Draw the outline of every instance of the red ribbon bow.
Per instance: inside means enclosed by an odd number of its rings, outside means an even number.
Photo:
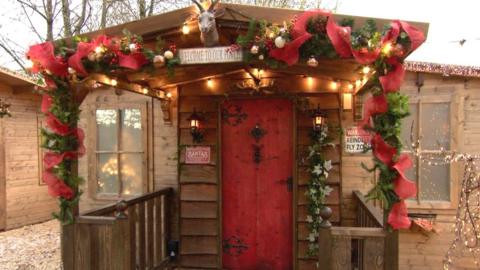
[[[280,60],[290,65],[296,64],[299,59],[299,48],[308,40],[313,36],[307,30],[307,26],[308,20],[314,16],[330,16],[331,12],[318,9],[304,12],[298,18],[294,25],[291,33],[292,41],[287,44],[282,48],[277,48],[270,51],[270,56],[275,59]]]
[[[49,170],[45,170],[43,173],[43,180],[47,185],[49,194],[54,197],[62,197],[69,200],[73,198],[74,194],[73,190],[54,174]]]
[[[42,71],[50,72],[55,75],[64,77],[68,75],[68,69],[67,65],[62,58],[55,56],[54,51],[54,45],[50,42],[47,42],[35,45],[30,47],[27,53],[27,58],[31,60],[34,64],[31,70],[34,74]]]
[[[393,205],[388,216],[387,222],[395,229],[406,229],[410,228],[411,224],[411,221],[408,216],[408,211],[404,200],[401,200]]]

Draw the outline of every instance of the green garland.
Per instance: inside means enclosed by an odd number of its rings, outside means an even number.
[[[72,210],[79,202],[82,193],[77,187],[85,181],[75,173],[78,165],[78,160],[74,159],[62,159],[64,160],[53,169],[53,173],[65,182],[65,184],[72,188],[74,193],[74,197],[70,199],[59,197],[59,207],[60,211],[57,213],[53,213],[53,216],[64,224],[69,224],[73,223],[74,217]],[[44,93],[49,95],[52,99],[52,104],[48,111],[72,129],[76,128],[79,118],[79,105],[75,100],[68,83],[55,76],[50,76],[55,81],[57,88],[51,89]],[[63,136],[55,133],[45,128],[41,128],[41,147],[55,153],[63,153],[77,150],[80,142],[74,135]]]
[[[310,134],[312,144],[309,148],[309,153],[308,157],[310,177],[308,184],[307,190],[305,195],[308,197],[308,211],[307,220],[310,231],[308,238],[309,242],[308,249],[308,255],[313,257],[317,255],[319,250],[318,241],[319,232],[321,220],[320,213],[321,209],[325,206],[325,199],[330,194],[333,189],[326,183],[329,175],[329,172],[332,168],[332,164],[331,160],[327,160],[324,155],[324,151],[325,147],[335,147],[332,143],[333,139],[328,133],[328,126],[324,126],[317,130],[312,130]]]

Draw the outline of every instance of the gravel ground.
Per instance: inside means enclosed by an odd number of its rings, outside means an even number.
[[[60,262],[60,248],[59,225],[58,221],[54,220],[48,222],[27,226],[21,228],[0,233],[0,270],[50,270],[61,269]]]

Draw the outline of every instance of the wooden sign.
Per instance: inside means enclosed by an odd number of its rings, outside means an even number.
[[[211,160],[211,148],[209,147],[186,147],[185,154],[185,163],[188,164],[209,164]]]
[[[365,147],[369,147],[371,145],[364,143],[369,141],[370,135],[370,134],[361,129],[356,126],[354,126],[346,129],[345,134],[345,152],[348,153],[363,153],[365,148]]]
[[[180,64],[184,65],[193,64],[201,64],[220,63],[241,62],[243,59],[243,54],[241,50],[232,51],[230,47],[225,47],[201,48],[179,49],[178,54],[180,60]]]

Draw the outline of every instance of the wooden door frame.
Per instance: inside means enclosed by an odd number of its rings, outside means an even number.
[[[218,220],[218,243],[217,243],[219,254],[219,268],[223,270],[223,247],[222,243],[223,233],[223,213],[222,209],[223,201],[223,192],[222,163],[222,134],[223,130],[222,112],[222,106],[226,100],[242,100],[249,99],[253,100],[260,99],[285,99],[290,101],[292,108],[292,156],[293,154],[292,163],[292,175],[293,179],[292,183],[293,187],[292,192],[292,242],[292,269],[295,270],[298,268],[297,263],[297,252],[298,248],[297,237],[298,226],[297,221],[297,196],[298,190],[297,181],[298,183],[297,176],[297,132],[296,109],[294,99],[279,95],[273,95],[269,96],[234,96],[224,100],[221,100],[218,104],[218,108],[217,135],[218,149],[217,160],[218,168],[217,166],[218,184],[218,206],[217,210]]]
[[[7,217],[6,200],[6,182],[5,161],[5,147],[3,127],[4,121],[3,119],[0,119],[0,231],[6,230],[6,221]]]

